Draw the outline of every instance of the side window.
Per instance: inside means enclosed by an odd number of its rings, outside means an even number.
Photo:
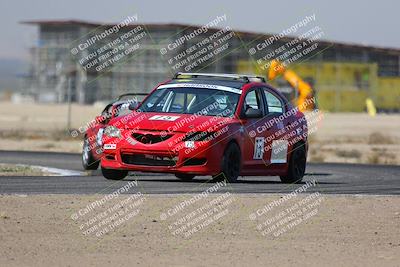
[[[104,118],[109,119],[112,117],[112,110],[113,106],[112,104],[108,104],[110,105],[106,106],[104,110],[103,110],[101,114]]]
[[[177,93],[174,95],[174,99],[172,100],[172,104],[168,111],[169,112],[181,113],[184,111],[185,101],[185,94],[183,93]]]
[[[117,107],[116,106],[117,113],[116,111],[115,117],[120,117],[128,114],[132,111],[129,108],[129,103],[124,103],[122,104]]]
[[[276,96],[266,89],[263,90],[267,104],[268,112],[271,113],[277,113],[282,114],[284,110],[283,107],[283,105],[280,99]]]
[[[251,90],[253,91],[248,92],[245,98],[244,105],[244,111],[245,111],[249,108],[258,109],[262,109],[262,105],[259,97],[256,90]]]

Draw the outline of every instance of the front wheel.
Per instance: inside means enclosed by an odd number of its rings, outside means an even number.
[[[85,170],[97,170],[97,169],[99,165],[99,160],[95,160],[91,151],[89,141],[87,137],[86,136],[83,142],[82,155],[82,165]]]
[[[213,177],[215,181],[227,180],[227,181],[232,183],[237,181],[238,177],[240,173],[241,163],[241,154],[239,146],[235,143],[231,143],[226,149],[223,156],[221,171],[223,172]]]
[[[121,180],[125,178],[127,176],[128,172],[129,171],[123,170],[107,169],[102,167],[101,169],[102,171],[103,176],[107,179],[112,180]]]
[[[299,144],[295,145],[292,151],[292,154],[290,158],[289,164],[288,171],[287,175],[283,176],[280,176],[282,182],[285,183],[300,183],[302,180],[305,173],[306,165],[306,152],[304,144]]]

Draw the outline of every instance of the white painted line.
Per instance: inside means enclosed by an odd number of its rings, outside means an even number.
[[[83,176],[86,174],[83,172],[73,170],[63,169],[62,169],[50,167],[35,165],[16,164],[16,166],[29,167],[38,169],[44,172],[50,173],[49,177],[50,176]]]
[[[84,174],[83,172],[71,170],[65,169],[61,169],[49,167],[41,166],[32,166],[30,167],[35,167],[40,169],[43,171],[48,172],[54,174],[54,176],[83,176]]]

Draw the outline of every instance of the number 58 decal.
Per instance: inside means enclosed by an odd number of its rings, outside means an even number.
[[[255,140],[254,146],[254,150],[253,159],[263,159],[264,149],[265,138],[263,137],[256,137]]]

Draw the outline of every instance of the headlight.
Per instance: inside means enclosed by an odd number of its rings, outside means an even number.
[[[102,146],[102,138],[104,130],[104,128],[100,128],[96,136],[96,141],[98,145],[98,146]]]
[[[104,135],[108,136],[109,137],[116,137],[120,138],[121,137],[121,133],[119,129],[114,126],[107,126],[104,130]]]

